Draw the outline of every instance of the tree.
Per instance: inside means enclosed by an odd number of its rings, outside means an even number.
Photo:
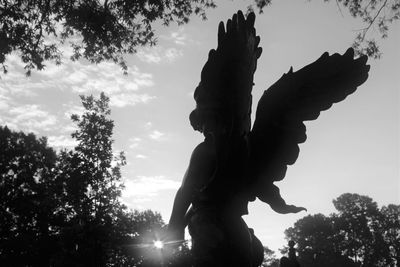
[[[343,194],[333,201],[335,207],[339,212],[336,224],[340,237],[341,248],[344,254],[349,257],[353,257],[356,261],[361,260],[365,266],[384,266],[385,259],[388,257],[388,249],[384,242],[382,233],[383,231],[381,224],[384,219],[378,209],[377,204],[370,197],[354,194],[347,193]]]
[[[85,110],[82,116],[72,115],[71,119],[77,124],[78,128],[71,136],[79,143],[73,150],[60,152],[57,168],[57,176],[64,188],[63,204],[66,221],[62,228],[59,239],[63,250],[57,256],[58,261],[56,266],[148,266],[152,263],[146,256],[151,249],[157,234],[164,225],[160,214],[149,210],[141,212],[137,211],[129,211],[119,200],[123,186],[121,179],[121,167],[125,165],[125,157],[122,151],[116,157],[112,149],[114,124],[110,117],[109,99],[102,92],[98,99],[92,96],[81,96],[82,103]],[[146,250],[136,250],[131,247],[150,243],[150,248]]]
[[[14,51],[18,51],[22,60],[25,64],[26,74],[30,74],[32,69],[42,70],[45,66],[45,61],[51,61],[61,65],[62,57],[61,45],[68,42],[73,50],[72,60],[83,58],[88,60],[92,63],[98,63],[106,60],[116,62],[126,72],[127,66],[123,55],[135,53],[138,47],[148,45],[154,45],[156,41],[153,27],[154,21],[161,21],[165,26],[175,21],[179,24],[187,23],[191,14],[196,14],[205,19],[207,9],[216,7],[216,0],[184,0],[180,1],[166,0],[142,0],[138,1],[122,0],[91,0],[85,1],[71,0],[67,1],[51,0],[39,0],[35,1],[23,0],[14,1],[8,0],[1,0],[0,8],[0,60],[5,74],[8,68],[5,64],[6,56]],[[357,36],[353,45],[356,51],[378,58],[381,53],[375,40],[366,38],[367,34],[375,25],[378,29],[382,38],[387,38],[389,26],[400,18],[400,3],[396,0],[336,0],[337,4],[346,8],[353,17],[361,19],[365,24],[365,28],[361,30]],[[264,8],[271,4],[272,0],[256,0],[248,7],[249,11],[256,9],[262,14]]]
[[[358,18],[362,20],[365,27],[359,30],[354,40],[353,47],[358,54],[365,54],[374,58],[380,58],[381,54],[377,41],[373,38],[367,38],[368,34],[372,28],[377,28],[381,38],[384,39],[388,37],[389,25],[400,19],[400,2],[397,0],[379,0],[367,1],[351,0],[353,1],[345,0],[336,0],[339,9],[341,12],[341,6],[347,8],[353,18]],[[329,2],[329,0],[325,0],[323,1]]]
[[[57,179],[61,180],[64,187],[65,194],[63,200],[66,217],[66,223],[61,232],[61,240],[65,240],[63,247],[66,253],[59,257],[64,264],[78,266],[105,266],[110,254],[114,253],[115,245],[113,241],[120,239],[131,232],[120,231],[120,220],[124,220],[126,215],[125,206],[120,203],[119,199],[122,188],[120,168],[125,164],[125,158],[123,152],[114,157],[112,147],[113,122],[109,117],[111,111],[108,105],[109,99],[102,93],[98,100],[91,96],[80,96],[85,110],[82,116],[72,115],[71,119],[77,124],[78,128],[71,136],[79,143],[72,151],[62,151],[59,156],[59,163],[57,167]]]
[[[205,8],[215,7],[213,0],[178,1],[142,0],[138,1],[122,0],[105,0],[101,1],[95,0],[82,1],[74,0],[67,1],[49,0],[40,0],[36,1],[24,0],[15,1],[3,0],[0,3],[0,21],[2,25],[0,32],[0,64],[3,64],[3,69],[5,73],[8,67],[4,65],[6,55],[14,51],[19,51],[22,60],[29,76],[32,69],[42,70],[45,66],[43,61],[52,60],[57,64],[61,64],[61,54],[60,45],[68,40],[73,50],[72,60],[76,60],[82,57],[93,63],[98,63],[105,60],[110,60],[119,64],[125,72],[127,68],[123,55],[127,53],[135,53],[137,46],[153,45],[156,39],[152,25],[156,20],[161,20],[165,26],[174,21],[180,24],[188,22],[190,14],[194,13],[205,18]]]
[[[153,263],[155,251],[153,244],[156,237],[164,225],[164,223],[159,213],[150,210],[140,211],[134,210],[136,211],[125,211],[118,216],[119,220],[114,228],[114,232],[112,238],[113,249],[108,254],[106,266],[146,266]]]
[[[389,258],[386,262],[387,266],[398,266],[400,263],[400,205],[389,204],[391,205],[381,207],[381,213],[383,216],[382,229],[383,227],[383,237],[389,249],[389,254],[390,254]]]
[[[264,246],[264,258],[263,262],[261,266],[266,267],[279,267],[279,259],[276,258],[275,253],[274,251],[270,249],[266,246]]]
[[[298,260],[301,266],[355,266],[353,262],[346,257],[342,256],[337,240],[337,235],[334,221],[332,217],[327,217],[322,214],[316,214],[314,215],[309,215],[297,221],[294,226],[286,230],[285,234],[288,240],[292,240],[297,244]]]
[[[113,211],[118,209],[120,204],[118,198],[121,194],[122,189],[120,168],[126,164],[124,153],[120,152],[118,156],[113,155],[112,145],[113,141],[112,138],[114,123],[109,117],[111,111],[109,107],[109,98],[102,92],[99,99],[96,99],[92,96],[81,96],[82,103],[85,109],[84,114],[80,117],[72,114],[71,118],[77,125],[79,129],[71,135],[79,142],[72,154],[71,152],[72,163],[77,165],[72,167],[72,171],[80,170],[80,173],[74,173],[81,179],[84,184],[83,188],[85,196],[79,196],[88,199],[90,207],[86,211],[77,210],[95,218],[103,218],[103,216],[111,216]],[[73,175],[69,178],[75,178]]]
[[[56,153],[52,148],[48,147],[46,138],[38,138],[33,134],[27,134],[12,131],[5,127],[0,127],[0,248],[0,261],[3,266],[47,266],[51,263],[48,255],[54,253],[58,246],[56,237],[59,231],[58,225],[63,219],[58,210],[60,204],[58,186],[53,174],[53,170],[56,165]]]
[[[72,115],[73,120],[77,123],[78,129],[73,135],[79,144],[71,151],[64,150],[58,153],[48,146],[45,138],[38,138],[33,134],[25,134],[21,132],[14,132],[5,127],[0,127],[0,258],[1,266],[138,266],[144,262],[144,256],[140,252],[133,253],[129,248],[134,244],[152,244],[156,234],[164,225],[160,214],[150,211],[130,211],[120,202],[119,198],[123,187],[120,168],[126,163],[123,153],[115,157],[112,148],[113,122],[110,118],[109,99],[102,93],[98,99],[91,96],[81,97],[85,110],[82,116]]]
[[[355,264],[361,263],[365,266],[395,266],[399,261],[400,221],[400,207],[395,205],[384,206],[379,210],[377,204],[369,197],[356,194],[345,193],[333,201],[334,205],[338,212],[327,216],[321,214],[311,215],[305,217],[297,221],[294,226],[286,230],[285,234],[288,240],[294,240],[297,244],[298,257],[300,264],[306,266],[356,266]]]

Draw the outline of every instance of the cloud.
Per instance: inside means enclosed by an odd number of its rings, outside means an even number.
[[[149,49],[144,49],[146,50],[141,50],[136,53],[137,57],[142,61],[148,63],[159,63],[163,60],[162,59],[160,55],[157,51],[153,51]]]
[[[49,79],[49,76],[56,72],[55,69],[64,69],[61,67],[56,68],[50,63],[51,68],[46,69],[40,72],[33,72],[31,77],[26,77],[25,73],[27,71],[24,69],[25,63],[22,62],[20,58],[16,53],[11,53],[13,54],[7,55],[6,64],[8,68],[8,72],[6,75],[2,75],[0,80],[2,87],[8,90],[9,95],[16,97],[30,97],[37,96],[40,91],[50,88],[56,87],[60,87],[59,79]],[[38,73],[44,74],[48,75],[43,79],[38,79]]]
[[[68,58],[63,58],[67,62],[60,66],[57,66],[53,63],[49,63],[45,69],[41,71],[33,72],[31,77],[25,77],[24,65],[20,60],[18,55],[13,54],[7,57],[7,63],[10,72],[6,75],[2,75],[1,83],[1,87],[7,90],[7,94],[14,97],[22,96],[26,97],[39,96],[39,90],[53,89],[70,90],[79,94],[93,94],[103,92],[110,97],[110,106],[123,107],[135,105],[139,103],[147,103],[154,98],[147,93],[140,92],[140,90],[154,86],[153,74],[143,72],[136,66],[129,66],[128,75],[124,75],[121,69],[114,62],[102,62],[98,64],[91,64],[84,61],[80,61],[70,62]],[[169,50],[168,55],[169,59],[175,57],[174,53]],[[2,104],[3,108],[6,105]]]
[[[79,72],[72,71],[65,79],[65,82],[73,84],[85,83],[81,85],[87,90],[89,86],[91,90],[102,91],[107,90],[105,85],[109,85],[112,87],[116,86],[118,91],[127,90],[138,90],[139,86],[153,86],[152,75],[149,73],[142,73],[137,66],[130,67],[128,71],[128,75],[123,75],[122,71],[113,63],[109,62],[103,62],[95,65],[91,64],[86,65],[79,62]],[[101,82],[101,86],[99,82]]]
[[[151,96],[147,94],[130,94],[122,93],[120,94],[116,94],[111,96],[110,99],[110,105],[113,106],[118,107],[133,106],[139,103],[146,103],[155,98],[156,97]]]
[[[64,112],[65,118],[70,119],[73,114],[75,114],[79,116],[83,115],[84,111],[85,113],[85,109],[84,107],[80,105],[76,105],[71,102],[67,104],[63,104],[63,107],[66,109],[68,109]]]
[[[57,123],[57,119],[54,115],[50,115],[48,112],[43,110],[39,105],[33,104],[29,104],[16,107],[11,107],[8,111],[8,115],[4,116],[3,123],[9,125],[10,128],[32,132],[36,133],[40,130],[41,131],[49,131],[54,129]]]
[[[110,106],[122,108],[152,101],[155,97],[145,90],[155,85],[153,75],[142,71],[136,66],[129,66],[128,75],[123,75],[122,71],[115,63],[103,62],[99,64],[90,64],[83,60],[72,62],[67,58],[60,67],[46,61],[47,67],[42,71],[33,71],[31,77],[26,77],[23,63],[17,54],[12,54],[7,56],[8,75],[1,75],[0,84],[0,124],[5,125],[14,130],[29,132],[49,136],[49,143],[54,147],[73,146],[68,136],[77,129],[76,124],[70,121],[71,114],[83,115],[84,109],[80,104],[79,98],[70,93],[93,94],[98,95],[99,91],[104,91],[110,98]],[[57,105],[64,98],[64,105]],[[69,101],[73,95],[74,101]]]
[[[161,176],[138,176],[137,179],[125,181],[125,188],[122,193],[122,198],[132,198],[130,197],[139,198],[147,198],[152,196],[156,196],[160,191],[169,190],[175,190],[180,187],[180,182],[170,179],[164,176],[160,175]]]
[[[136,66],[128,66],[128,75],[124,75],[122,70],[113,62],[102,62],[98,64],[92,64],[84,60],[71,62],[69,58],[73,53],[72,49],[68,44],[60,45],[60,49],[63,54],[62,58],[63,64],[58,66],[51,62],[46,62],[45,70],[32,72],[32,77],[26,78],[24,68],[25,64],[21,61],[20,56],[16,53],[8,54],[6,63],[9,71],[7,75],[1,75],[0,85],[8,90],[12,95],[33,97],[38,95],[38,90],[52,89],[56,88],[64,90],[71,90],[76,93],[83,94],[89,94],[99,92],[104,92],[110,97],[112,106],[123,107],[133,105],[140,103],[146,103],[155,97],[138,91],[155,85],[152,74],[143,72]],[[173,60],[177,54],[173,51],[168,50],[165,57],[169,60]],[[127,101],[122,100],[126,97]]]
[[[83,72],[72,72],[74,73],[70,73],[66,78],[66,79],[68,82],[69,83],[75,84],[78,83],[82,83],[88,80],[88,75]]]
[[[71,138],[64,135],[59,135],[61,136],[49,136],[48,139],[48,144],[53,147],[56,148],[68,148],[70,149],[76,146],[77,145],[77,141]]]
[[[159,131],[155,130],[150,134],[149,133],[149,137],[154,140],[161,140],[165,135],[165,134]]]
[[[1,91],[0,93],[0,111],[5,111],[9,109],[10,105],[10,97],[6,96],[1,94]],[[0,89],[1,90],[1,87]]]
[[[133,137],[135,138],[130,138],[129,141],[130,143],[129,148],[133,149],[138,147],[140,143],[142,140],[142,139],[138,137]]]
[[[170,48],[165,51],[165,57],[171,62],[176,60],[174,59],[178,59],[177,58],[182,56],[183,55],[182,51],[178,50],[174,48]]]
[[[187,34],[185,32],[185,28],[183,27],[179,27],[178,30],[174,31],[173,31],[168,35],[161,35],[160,38],[174,43],[174,44],[182,46],[186,45],[188,41],[194,41],[189,39]]]
[[[153,123],[149,121],[150,122],[146,122],[144,126],[146,129],[150,129],[153,125]]]
[[[2,83],[5,78],[1,80],[0,93],[0,106],[1,118],[0,123],[7,126],[11,129],[19,131],[32,132],[36,134],[43,134],[44,131],[47,132],[59,129],[60,120],[53,114],[46,110],[42,105],[22,103],[25,99],[21,96],[30,96],[35,94],[26,93],[22,93],[13,87],[10,87],[8,83]],[[21,80],[28,84],[30,80],[24,76],[19,80]]]
[[[182,51],[175,48],[163,48],[162,46],[158,45],[157,47],[145,48],[141,50],[138,51],[136,55],[141,61],[148,63],[158,64],[163,63],[171,63],[175,61],[180,57],[184,55]]]
[[[128,70],[128,75],[123,75],[121,70],[113,63],[107,62],[103,62],[96,65],[88,65],[80,64],[80,68],[73,68],[77,71],[71,71],[63,78],[63,82],[69,85],[72,89],[72,91],[83,94],[103,92],[110,97],[110,105],[116,107],[121,107],[132,106],[141,103],[147,103],[155,97],[145,93],[139,93],[137,92],[143,88],[154,86],[153,76],[149,73],[142,73],[135,65]]]
[[[175,44],[180,45],[185,45],[186,43],[187,37],[183,32],[183,28],[178,31],[174,32],[172,32],[170,36],[172,40],[173,40]]]
[[[148,157],[144,155],[140,154],[137,154],[135,157],[135,158],[140,159],[147,159]]]

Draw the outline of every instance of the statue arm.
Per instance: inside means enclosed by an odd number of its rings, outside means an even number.
[[[183,239],[184,233],[184,229],[186,226],[185,216],[192,202],[193,197],[207,182],[211,177],[215,168],[215,154],[213,144],[205,141],[199,144],[192,153],[188,168],[184,176],[181,187],[178,190],[175,196],[173,207],[168,228],[171,233],[177,239]]]
[[[170,219],[168,224],[168,228],[174,236],[174,238],[179,239],[184,239],[184,235],[185,221],[184,217],[191,203],[191,196],[192,191],[186,185],[186,188],[183,181],[181,186],[178,190],[175,196],[173,207]],[[187,171],[184,177],[184,181],[185,181],[187,177],[188,172]]]

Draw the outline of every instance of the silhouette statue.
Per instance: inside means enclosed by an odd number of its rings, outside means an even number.
[[[295,162],[299,153],[298,144],[306,141],[306,128],[303,121],[316,119],[321,111],[329,109],[333,103],[341,101],[367,79],[369,68],[366,55],[354,60],[354,51],[350,48],[342,55],[324,53],[318,60],[295,72],[292,68],[264,93],[258,104],[254,125],[251,130],[251,112],[253,77],[262,50],[259,46],[260,39],[254,28],[255,15],[251,12],[246,19],[240,10],[226,24],[220,23],[218,29],[218,45],[216,50],[210,50],[207,61],[201,72],[201,81],[194,93],[196,107],[190,115],[190,123],[194,129],[203,133],[205,140],[194,149],[180,188],[176,194],[168,228],[168,240],[184,240],[184,228],[188,226],[192,241],[192,252],[195,266],[260,266],[263,256],[262,243],[255,236],[253,230],[248,228],[241,216],[248,213],[247,204],[257,198],[266,203],[275,211],[281,214],[298,212],[306,208],[286,204],[274,182],[283,180],[287,167]]]

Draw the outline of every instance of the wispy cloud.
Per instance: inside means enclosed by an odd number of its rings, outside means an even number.
[[[62,88],[62,84],[60,83],[60,79],[54,79],[49,77],[59,70],[61,76],[66,67],[56,66],[54,64],[50,64],[49,63],[50,67],[40,72],[34,72],[31,77],[26,77],[25,73],[24,64],[16,53],[13,53],[9,55],[8,54],[6,63],[8,68],[8,73],[1,76],[0,84],[3,88],[8,90],[9,95],[16,97],[30,97],[37,96],[43,90],[56,87]],[[38,76],[42,77],[44,79],[38,79]]]
[[[128,70],[128,75],[123,75],[121,70],[116,67],[114,63],[105,62],[95,65],[82,65],[76,68],[63,78],[64,83],[69,85],[73,91],[81,94],[85,94],[99,92],[105,92],[110,98],[110,105],[116,107],[121,107],[132,106],[141,103],[147,103],[155,97],[145,93],[139,93],[139,90],[148,87],[152,87],[154,83],[152,74],[141,72],[138,67],[134,66]]]
[[[12,54],[7,57],[7,63],[10,72],[6,75],[2,75],[0,82],[0,87],[8,93],[1,96],[7,95],[13,98],[20,96],[29,97],[38,96],[41,90],[51,89],[70,90],[79,94],[89,94],[101,92],[105,92],[110,98],[110,105],[116,107],[121,107],[132,106],[141,103],[147,103],[155,97],[140,91],[146,88],[154,86],[154,79],[151,73],[142,72],[137,66],[129,66],[128,75],[123,75],[122,70],[111,62],[104,62],[97,64],[91,64],[80,61],[70,63],[69,59],[65,59],[65,65],[57,66],[52,63],[48,63],[48,67],[41,71],[34,72],[31,77],[25,77],[24,65],[16,54]],[[170,60],[176,57],[176,52],[168,50],[165,57]],[[6,108],[3,97],[0,103],[0,108]]]
[[[136,55],[142,61],[148,63],[159,63],[163,60],[162,59],[161,55],[157,51],[149,49],[144,49],[139,51],[138,51]]]
[[[75,140],[70,137],[63,135],[59,135],[61,136],[49,136],[48,139],[48,144],[53,147],[59,149],[66,148],[70,149],[76,146],[77,144],[76,140]]]
[[[173,32],[170,34],[171,38],[174,42],[175,44],[180,45],[185,45],[187,40],[187,36],[184,34],[183,33],[183,29],[180,30],[175,32]]]
[[[32,96],[36,95],[37,89],[41,89],[40,86],[35,87],[31,85],[31,79],[24,76],[18,77],[21,73],[17,71],[17,72],[5,75],[0,81],[0,108],[1,116],[0,123],[14,130],[19,130],[27,132],[32,132],[36,134],[48,134],[46,132],[57,131],[65,126],[60,127],[63,121],[63,118],[57,117],[57,112],[53,112],[44,104],[39,104],[41,101],[32,101]],[[20,83],[19,86],[13,87],[12,82]],[[32,88],[36,88],[34,92],[29,93]]]
[[[41,131],[48,131],[53,130],[56,124],[57,124],[57,120],[55,116],[50,114],[46,111],[42,109],[39,105],[33,104],[28,104],[15,107],[11,107],[5,115],[4,115],[2,124],[6,124],[11,128],[18,130],[22,130],[36,133],[40,130]]]
[[[10,105],[10,101],[11,101],[10,97],[6,96],[7,95],[2,95],[0,91],[0,111],[5,111],[9,109]],[[1,87],[0,89],[1,91]]]
[[[129,148],[134,149],[138,147],[142,140],[141,138],[137,137],[132,137],[134,138],[130,138],[129,141],[130,145],[129,143]]]
[[[148,157],[144,155],[140,154],[137,154],[135,157],[135,158],[140,159],[147,159]]]
[[[183,52],[180,50],[174,48],[170,48],[166,50],[165,51],[165,56],[168,60],[168,61],[172,62],[175,61],[175,60],[183,55]]]
[[[121,94],[117,94],[111,95],[110,101],[110,105],[113,106],[118,107],[133,106],[139,103],[147,103],[151,100],[156,98],[147,94],[137,94],[119,93]]]
[[[90,91],[104,92],[110,94],[121,92],[136,91],[140,89],[140,87],[149,87],[154,85],[153,78],[150,73],[142,73],[135,65],[128,70],[128,75],[123,75],[121,70],[113,63],[107,62],[103,62],[96,65],[88,65],[80,64],[79,69],[76,68],[64,77],[64,82],[71,85],[74,91],[80,93],[84,93]]]
[[[158,47],[145,48],[137,52],[137,57],[142,61],[148,63],[153,63],[157,64],[164,63],[170,63],[174,62],[184,54],[181,50],[174,48],[164,48],[161,46],[156,46]]]
[[[184,27],[180,27],[175,31],[173,31],[166,35],[161,35],[160,38],[174,43],[174,44],[182,46],[186,45],[188,41],[193,41],[189,39]]]
[[[160,140],[165,137],[165,133],[163,133],[157,130],[152,131],[149,135],[149,136],[151,139],[159,141]]]
[[[75,114],[79,116],[81,116],[84,112],[85,110],[83,106],[74,104],[71,101],[70,103],[64,104],[63,105],[64,109],[66,109],[65,113],[64,111],[65,118],[70,119],[71,117],[71,115]]]

